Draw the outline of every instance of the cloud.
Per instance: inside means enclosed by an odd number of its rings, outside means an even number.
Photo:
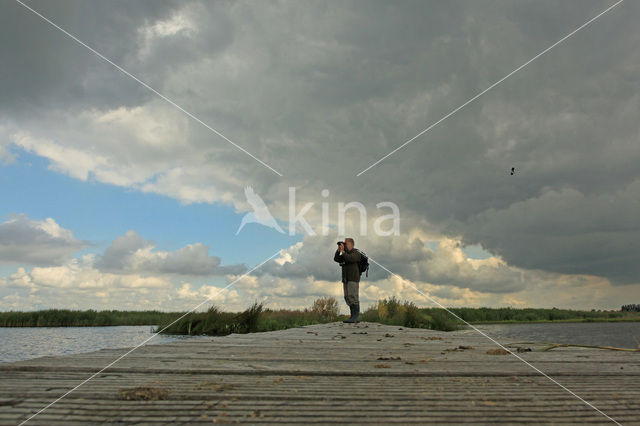
[[[34,266],[29,270],[22,266],[7,277],[0,277],[0,309],[16,309],[25,310],[55,308],[97,309],[134,309],[189,310],[209,298],[228,309],[242,310],[245,299],[233,289],[221,290],[225,279],[245,271],[245,265],[221,265],[218,257],[208,256],[209,247],[200,243],[189,244],[174,251],[157,251],[153,242],[143,238],[131,229],[126,234],[115,239],[102,255],[92,253],[76,257],[61,257],[62,261],[54,266]],[[23,222],[53,238],[75,243],[71,231],[61,228],[51,219],[42,222],[28,221],[25,215],[15,215],[15,219],[2,225],[0,232],[3,241],[12,241],[8,238],[16,235],[22,239],[24,232],[13,232],[22,228],[15,226],[14,222]],[[188,276],[193,278],[217,276],[214,281],[221,286],[185,281]],[[203,309],[212,304],[208,301]]]
[[[282,173],[281,178],[15,4],[8,4],[0,20],[2,50],[10,59],[0,80],[3,135],[8,135],[0,146],[28,150],[48,159],[53,169],[73,176],[163,194],[184,202],[226,203],[240,212],[248,211],[241,188],[252,185],[278,220],[288,220],[287,186],[296,185],[300,200],[316,200],[318,209],[310,215],[314,224],[320,223],[320,190],[330,188],[329,201],[360,201],[373,211],[376,202],[393,201],[401,208],[403,234],[420,230],[430,238],[363,240],[365,250],[406,277],[451,289],[467,289],[497,296],[538,288],[536,282],[572,275],[576,283],[585,275],[623,287],[638,282],[640,268],[638,183],[640,176],[637,118],[640,108],[637,95],[640,35],[633,20],[640,10],[637,3],[625,2],[359,178],[354,175],[606,8],[600,0],[559,5],[551,1],[505,1],[477,2],[409,2],[399,8],[384,2],[349,3],[303,2],[265,3],[123,3],[121,7],[66,4],[37,6],[47,15]],[[288,279],[311,276],[320,281],[334,280],[330,256],[317,255],[335,242],[306,239],[297,261],[266,269],[288,289]],[[128,268],[208,271],[214,263],[198,245],[166,257],[138,245],[136,254],[118,258]],[[497,258],[490,264],[459,260],[459,245],[477,244]],[[456,242],[433,252],[420,245],[429,239]],[[197,256],[199,264],[183,268],[186,251]]]
[[[0,279],[0,310],[19,309],[24,310],[58,308],[95,309],[99,307],[106,309],[126,309],[143,310],[158,309],[167,311],[190,310],[211,296],[215,303],[221,304],[228,310],[230,305],[241,310],[244,300],[233,288],[216,293],[222,288],[211,285],[196,285],[181,279],[176,280],[176,275],[158,272],[152,274],[139,271],[120,272],[116,273],[102,271],[96,267],[96,255],[89,254],[81,257],[72,259],[59,266],[45,267],[34,267],[29,271],[22,267],[8,277]],[[200,310],[207,308],[213,302],[206,302]]]
[[[72,309],[95,309],[100,306],[104,309],[117,309],[150,310],[163,303],[164,310],[173,310],[168,300],[175,290],[173,282],[166,277],[137,274],[119,274],[103,273],[93,267],[94,255],[90,254],[79,258],[73,259],[62,265],[53,267],[35,267],[28,271],[21,267],[5,281],[0,283],[0,310],[26,310],[55,308]]]
[[[613,284],[628,284],[637,282],[640,271],[635,254],[640,248],[640,231],[636,223],[640,197],[640,178],[609,193],[591,194],[569,187],[554,189],[550,188],[538,196],[512,204],[503,209],[490,209],[475,216],[469,221],[466,241],[471,244],[475,241],[480,241],[494,252],[500,254],[509,264],[517,263],[526,268],[538,268],[543,266],[545,270],[563,273],[600,275],[609,278]],[[574,246],[578,241],[583,245],[578,252]],[[626,205],[628,209],[618,210],[621,205]],[[502,238],[506,234],[511,238]]]
[[[509,265],[499,257],[491,257],[484,259],[471,259],[464,253],[461,241],[448,238],[433,241],[416,229],[415,232],[395,237],[359,239],[356,243],[356,247],[364,247],[370,261],[369,277],[362,276],[362,281],[373,282],[386,282],[393,277],[387,270],[410,282],[427,284],[437,291],[438,295],[445,297],[465,291],[469,291],[479,294],[513,294],[544,282],[548,283],[562,281],[583,284],[594,282],[607,282],[604,278],[582,275],[569,275],[514,267]],[[303,241],[282,251],[276,261],[268,263],[251,274],[257,277],[269,277],[270,282],[277,278],[306,282],[340,281],[340,269],[338,264],[333,261],[333,237],[305,237]],[[434,250],[428,248],[429,243],[437,242],[438,249]],[[262,281],[260,287],[265,285]]]
[[[60,266],[33,268],[29,271],[22,267],[8,277],[0,279],[0,309],[42,309],[52,307],[84,309],[135,309],[190,310],[199,305],[202,311],[213,304],[225,310],[238,311],[245,309],[255,300],[271,308],[307,308],[319,297],[334,296],[344,312],[339,267],[332,259],[334,246],[321,248],[313,243],[318,239],[310,238],[282,251],[280,256],[247,276],[231,272],[215,285],[185,281],[184,276],[166,271],[145,272],[131,267],[131,263],[117,263],[120,258],[128,259],[136,247],[147,247],[146,241],[132,231],[112,243],[111,261],[117,272],[108,272],[98,268],[97,264],[106,258],[91,254],[73,259]],[[413,302],[420,306],[437,306],[436,301],[445,306],[513,306],[544,307],[561,306],[566,308],[585,309],[595,306],[615,309],[633,293],[640,291],[640,285],[613,286],[605,279],[592,276],[560,274],[509,267],[500,258],[469,259],[461,249],[459,241],[443,239],[437,242],[437,249],[414,250],[419,245],[425,247],[425,237],[416,231],[411,242],[403,236],[396,239],[390,252],[395,255],[377,261],[398,275],[390,275],[373,262],[369,278],[363,277],[360,286],[360,300],[364,308],[375,304],[379,299],[392,297]],[[317,259],[306,267],[296,264],[302,259]],[[382,246],[371,246],[370,254],[382,250]]]
[[[74,259],[65,265],[54,267],[35,267],[27,274],[30,282],[39,287],[50,287],[62,289],[67,288],[94,290],[110,290],[118,288],[142,289],[165,288],[171,286],[171,281],[165,277],[135,274],[122,275],[118,274],[104,274],[92,267],[93,255],[87,255],[79,259]]]
[[[558,274],[538,270],[534,271],[510,267],[498,258],[470,259],[466,257],[455,241],[442,240],[434,255],[424,260],[389,268],[390,259],[380,263],[398,275],[389,275],[376,265],[372,264],[370,278],[362,277],[360,284],[360,303],[365,308],[375,304],[380,299],[393,297],[413,302],[422,307],[436,307],[440,305],[447,307],[484,306],[538,307],[542,308],[561,307],[573,309],[590,309],[596,306],[608,309],[617,309],[632,294],[640,292],[640,285],[612,286],[608,280],[593,276]],[[245,300],[259,300],[274,308],[306,308],[318,297],[333,296],[338,300],[340,308],[345,312],[339,268],[335,263],[326,273],[334,276],[327,280],[317,279],[302,272],[292,274],[293,266],[286,264],[296,261],[289,256],[289,251],[285,249],[277,260],[243,278],[234,285]],[[293,251],[305,251],[304,245],[291,247]],[[429,274],[415,272],[432,268]],[[308,250],[318,254],[316,248],[312,245]],[[333,256],[327,249],[327,258]]]
[[[87,241],[77,240],[73,235],[72,231],[61,227],[52,217],[44,220],[33,220],[21,212],[20,214],[10,214],[8,220],[0,224],[0,263],[24,263],[38,265],[53,265],[61,263],[70,258],[73,253],[90,245]]]
[[[190,244],[175,251],[161,251],[155,250],[155,244],[151,241],[143,238],[133,230],[128,230],[126,234],[115,239],[95,263],[98,270],[118,273],[147,272],[161,274],[198,275],[223,275],[231,273],[243,273],[247,268],[243,265],[236,265],[222,266],[220,258],[208,254],[209,246],[201,243]]]
[[[177,290],[175,294],[182,305],[190,304],[190,310],[202,303],[205,308],[214,305],[224,311],[228,311],[232,309],[239,311],[243,310],[247,308],[245,299],[237,290],[232,287],[229,288],[206,285],[201,286],[196,289],[188,282],[183,282]]]

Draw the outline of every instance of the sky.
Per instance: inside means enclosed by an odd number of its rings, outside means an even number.
[[[256,300],[272,308],[306,308],[318,297],[335,296],[345,313],[339,267],[333,260],[337,240],[349,235],[375,262],[359,287],[362,306],[392,296],[424,306],[499,306],[586,309],[619,309],[622,304],[640,303],[640,98],[639,3],[624,1],[407,144],[402,145],[615,3],[602,0],[407,1],[398,4],[382,1],[115,1],[29,0],[27,6],[5,0],[0,11],[0,310],[83,309],[189,310],[205,301],[226,310],[243,310]],[[354,208],[348,212],[340,230],[340,203],[359,202],[368,215],[363,221]],[[390,203],[398,207],[398,232],[390,233],[394,221],[385,218]],[[293,219],[310,203],[303,216],[315,236]],[[265,212],[282,229],[264,225]],[[255,210],[256,196],[265,208]]]

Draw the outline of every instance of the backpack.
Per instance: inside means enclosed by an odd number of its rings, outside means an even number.
[[[361,275],[366,272],[366,276],[368,277],[369,262],[368,259],[367,255],[363,252],[359,250],[358,250],[361,255],[361,258],[358,264],[358,268]]]

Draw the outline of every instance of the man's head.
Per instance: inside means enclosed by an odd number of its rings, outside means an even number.
[[[346,250],[350,251],[351,250],[354,248],[354,242],[353,238],[345,238],[345,244]]]

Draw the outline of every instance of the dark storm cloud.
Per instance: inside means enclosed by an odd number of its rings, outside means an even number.
[[[0,22],[3,32],[0,42],[0,50],[3,54],[0,78],[0,89],[4,96],[0,104],[3,113],[26,113],[43,108],[75,108],[81,105],[104,106],[135,105],[147,96],[139,85],[122,76],[108,64],[16,2],[8,1],[1,4]],[[31,1],[29,5],[89,45],[116,61],[122,60],[135,42],[133,30],[148,16],[161,15],[157,2],[126,3],[119,3],[70,1]]]
[[[425,217],[449,235],[460,236],[465,244],[481,244],[486,250],[502,256],[511,265],[567,273],[597,274],[620,284],[640,281],[638,226],[634,218],[639,216],[638,191],[640,172],[637,118],[640,112],[638,98],[640,55],[635,47],[640,38],[632,23],[639,11],[637,3],[625,3],[585,29],[398,153],[362,176],[371,189],[386,180],[424,182],[410,187],[412,191],[389,193],[389,197],[400,205],[415,211],[424,211]],[[486,39],[491,52],[501,52],[500,66],[468,67],[464,80],[477,82],[476,89],[451,92],[442,102],[447,104],[426,118],[424,127],[437,119],[606,7],[602,2],[564,4],[559,11],[550,4],[537,2],[508,7],[506,15],[491,7],[485,12],[494,14],[493,22],[512,19],[506,27],[516,30],[517,45],[505,40],[504,36]],[[385,147],[389,150],[405,140],[400,136]],[[386,151],[375,146],[371,162]],[[508,172],[513,165],[518,172],[512,176]],[[491,22],[484,20],[490,36]],[[468,52],[467,59],[479,54]]]
[[[157,96],[17,2],[7,0],[0,7],[0,26],[3,32],[0,42],[0,50],[3,56],[0,68],[0,111],[27,114],[54,108],[70,109],[95,108],[100,109],[139,105]],[[180,2],[144,0],[134,2],[118,1],[103,2],[99,1],[48,0],[27,2],[29,6],[103,55],[152,86],[161,90],[166,71],[176,64],[191,60],[197,55],[214,52],[230,42],[233,36],[232,28],[218,15],[208,16],[209,26],[205,28],[205,43],[199,43],[179,34],[146,47],[144,58],[138,55],[145,37],[140,29],[157,21],[170,19]]]

